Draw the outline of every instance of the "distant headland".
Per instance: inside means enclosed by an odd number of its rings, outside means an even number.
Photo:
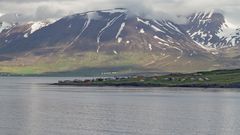
[[[214,88],[240,88],[240,69],[236,69],[232,70],[219,70],[203,72],[192,73],[186,74],[178,73],[174,73],[166,75],[158,76],[137,76],[123,77],[101,78],[92,79],[80,80],[77,79],[73,80],[66,80],[60,81],[57,83],[51,84],[53,85],[66,86],[68,85],[73,86],[90,86],[88,87],[95,86],[93,87],[98,86],[102,87],[105,86],[128,87],[181,87],[193,87]]]

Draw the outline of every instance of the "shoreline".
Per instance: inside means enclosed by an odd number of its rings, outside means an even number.
[[[205,84],[207,85],[201,84],[192,84],[176,85],[169,85],[153,84],[140,84],[135,83],[129,84],[87,84],[71,83],[54,83],[49,85],[62,86],[68,86],[85,87],[136,87],[151,88],[160,88],[164,87],[169,88],[240,88],[240,84],[239,83],[235,84]]]

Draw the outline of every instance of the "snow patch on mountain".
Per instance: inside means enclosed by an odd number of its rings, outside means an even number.
[[[148,44],[150,52],[151,50],[152,52],[152,45],[150,44]]]
[[[0,33],[4,30],[11,28],[13,26],[11,24],[4,22],[0,22]]]
[[[155,39],[159,40],[161,43],[165,43],[166,41],[155,35],[154,38]]]
[[[28,38],[28,33],[25,33],[24,36],[24,38]]]
[[[220,37],[228,37],[235,33],[237,28],[240,28],[240,27],[237,26],[231,23],[227,20],[225,20],[225,22],[222,26],[218,34],[216,34]]]
[[[41,29],[41,28],[46,26],[46,24],[42,22],[34,22],[31,27],[31,31],[30,34],[31,34],[40,29]]]
[[[156,26],[152,25],[150,26],[157,32],[165,32],[163,31]]]
[[[137,21],[142,23],[146,25],[150,25],[150,22],[148,21],[146,21],[138,17],[137,16]]]
[[[118,43],[121,43],[123,39],[120,37],[118,37]]]
[[[124,28],[126,24],[125,22],[123,23],[122,23],[116,36],[116,39],[119,37]]]
[[[118,52],[114,50],[113,53],[117,55],[118,53]]]
[[[214,10],[211,10],[208,14],[207,18],[211,18],[214,12]]]
[[[29,22],[30,25],[31,23],[31,29],[30,34],[31,34],[38,30],[51,24],[57,21],[52,19],[50,20],[43,21]]]
[[[139,33],[144,34],[145,32],[143,28],[141,28],[139,32]]]

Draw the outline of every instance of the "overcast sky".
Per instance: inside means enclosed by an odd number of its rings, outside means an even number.
[[[59,17],[75,13],[87,11],[91,10],[106,9],[115,8],[119,7],[132,9],[138,12],[144,12],[149,14],[158,13],[159,16],[164,15],[163,12],[170,14],[188,14],[196,11],[205,10],[216,9],[224,13],[229,19],[235,23],[240,23],[240,0],[0,0],[0,13],[22,13],[26,14],[33,15],[38,18]]]

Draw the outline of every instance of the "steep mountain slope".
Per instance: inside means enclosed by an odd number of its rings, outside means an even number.
[[[0,64],[2,67],[2,71],[9,72],[21,72],[17,69],[21,66],[21,71],[27,68],[32,73],[39,73],[56,71],[77,70],[83,68],[102,68],[121,67],[129,73],[136,70],[170,72],[189,72],[203,70],[225,68],[232,68],[238,66],[238,55],[234,55],[234,58],[229,57],[225,58],[229,51],[226,50],[233,47],[237,50],[239,35],[238,31],[234,29],[235,35],[226,36],[227,27],[229,27],[222,14],[213,12],[197,13],[188,17],[189,21],[187,24],[181,25],[169,20],[159,20],[155,18],[151,19],[143,16],[139,16],[124,9],[120,9],[92,11],[73,15],[62,18],[55,22],[51,21],[30,22],[26,24],[16,25],[6,28],[0,33],[0,56],[5,58]],[[11,70],[8,69],[11,64]],[[10,59],[6,61],[6,57]]]

